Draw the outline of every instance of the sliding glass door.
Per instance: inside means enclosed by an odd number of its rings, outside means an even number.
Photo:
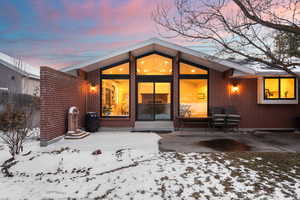
[[[159,120],[171,120],[171,83],[169,82],[138,82],[137,107],[137,119],[140,120],[148,121]]]

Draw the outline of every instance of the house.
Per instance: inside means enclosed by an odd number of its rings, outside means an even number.
[[[59,71],[46,67],[41,67],[41,144],[45,145],[61,137],[66,131],[66,117],[67,109],[71,106],[77,106],[80,111],[81,126],[84,126],[84,116],[86,112],[99,112],[101,128],[133,129],[150,128],[175,128],[179,126],[179,119],[184,118],[188,121],[194,118],[208,118],[210,107],[221,106],[234,106],[241,115],[241,128],[295,128],[294,118],[300,115],[299,94],[299,80],[282,71],[270,70],[263,66],[241,63],[236,61],[219,59],[191,49],[155,38],[153,38],[127,48],[114,51],[89,62],[65,68]],[[300,74],[300,69],[295,69],[295,73]],[[188,128],[190,124],[186,123],[184,127]]]
[[[21,59],[17,59],[0,52],[0,91],[9,91],[23,94],[27,94],[31,95],[35,94],[39,95],[40,75],[40,73],[39,68],[34,67],[28,64],[23,62]]]

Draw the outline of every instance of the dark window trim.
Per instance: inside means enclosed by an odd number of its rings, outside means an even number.
[[[100,102],[100,120],[103,119],[126,119],[130,120],[131,116],[130,109],[131,111],[131,101],[130,103],[131,95],[131,89],[130,84],[131,86],[131,79],[130,77],[131,71],[129,58],[125,60],[121,61],[107,66],[101,67],[99,72],[100,74],[100,80],[99,78],[100,84],[100,96],[99,94]],[[115,80],[117,79],[124,80],[128,80],[129,94],[129,108],[128,106],[129,111],[129,115],[127,116],[103,116],[102,111],[102,91],[103,93],[102,86],[102,80]],[[102,74],[102,71],[107,69],[115,67],[125,63],[129,63],[129,74],[113,74],[109,75],[105,74],[106,75]]]
[[[149,82],[153,81],[158,82],[168,82],[173,80],[173,76],[169,75],[138,75],[140,76],[136,76],[136,79],[140,82]]]
[[[101,119],[128,119],[128,116],[101,116]]]
[[[173,115],[173,103],[174,105],[173,98],[173,82],[172,80],[164,81],[156,80],[158,79],[152,80],[140,80],[136,79],[136,98],[135,96],[136,102],[135,104],[136,108],[135,110],[136,114],[136,121],[172,121],[174,120]],[[155,83],[159,83],[161,82],[166,83],[170,83],[170,93],[171,97],[170,110],[170,119],[164,119],[156,120],[155,117],[155,104],[154,102],[153,104],[153,119],[138,119],[138,83],[142,83],[140,82],[146,82],[153,83],[153,103],[154,101],[155,99]]]
[[[116,74],[112,75],[101,75],[101,78],[104,79],[128,79],[131,77],[128,75],[119,74]]]
[[[179,79],[208,79],[208,74],[202,75],[189,75],[185,74],[187,75],[179,75]]]
[[[172,63],[173,61],[173,59],[174,57],[158,51],[152,51],[138,56],[136,56],[136,61],[141,58],[144,57],[149,56],[153,54],[156,54],[161,56],[166,57],[170,59],[172,59]]]
[[[264,100],[269,100],[267,101],[272,100],[296,100],[297,98],[297,90],[296,85],[297,87],[297,82],[295,81],[297,81],[296,77],[264,77],[263,80],[263,92]],[[280,79],[294,79],[294,98],[281,98],[281,93],[280,89],[281,91]],[[278,86],[279,98],[268,98],[266,97],[265,88],[265,79],[278,79]]]

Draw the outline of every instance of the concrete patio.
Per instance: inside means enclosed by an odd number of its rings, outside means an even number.
[[[231,132],[223,133],[225,132],[205,132],[180,131],[169,134],[159,134],[162,138],[159,142],[160,151],[192,152],[221,152],[217,150],[199,144],[200,141],[209,141],[219,139],[231,139],[246,145],[250,146],[250,151],[257,152],[300,152],[300,133],[284,132],[273,133],[269,132],[258,132],[254,133],[248,132],[235,133]]]

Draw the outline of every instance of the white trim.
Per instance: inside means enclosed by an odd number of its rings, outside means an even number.
[[[0,90],[3,91],[8,91],[9,89],[8,88],[0,87]]]
[[[213,64],[217,64],[229,69],[233,68],[234,69],[238,70],[247,74],[255,74],[255,70],[237,64],[229,61],[212,56],[209,55],[198,51],[188,48],[172,43],[156,38],[151,38],[151,39],[138,43],[129,47],[113,51],[94,60],[90,61],[80,64],[64,68],[61,69],[62,72],[69,72],[73,70],[79,69],[83,69],[83,70],[87,67],[94,64],[120,55],[127,54],[132,51],[153,45],[153,46],[158,45],[164,47],[187,54],[194,56],[211,63]],[[206,67],[210,68],[209,66]]]
[[[257,103],[260,104],[279,104],[277,105],[284,104],[298,104],[298,93],[299,89],[298,82],[299,82],[297,78],[296,81],[296,86],[295,84],[296,89],[296,99],[290,100],[274,100],[264,99],[264,90],[263,81],[264,77],[261,77],[257,78]]]

